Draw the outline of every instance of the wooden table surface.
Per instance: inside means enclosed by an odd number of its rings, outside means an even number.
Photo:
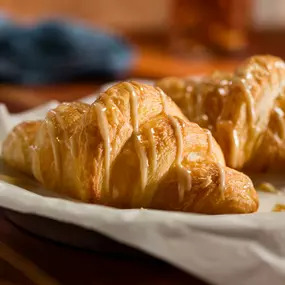
[[[60,284],[64,285],[91,284],[137,284],[162,284],[166,285],[175,284],[192,284],[202,285],[203,283],[177,269],[158,260],[146,261],[126,258],[122,257],[120,258],[102,254],[98,254],[72,248],[54,243],[31,235],[15,226],[8,220],[4,216],[4,211],[0,207],[0,285],[55,285]],[[71,84],[51,87],[28,88],[12,86],[2,86],[2,92],[9,95],[5,102],[11,111],[16,112],[21,111],[53,99],[61,101],[72,101],[87,95],[97,90],[101,83],[75,85]]]
[[[10,222],[4,215],[4,211],[0,207],[0,284],[3,285],[69,285],[94,284],[98,285],[131,284],[143,284],[157,285],[184,284],[203,285],[204,283],[165,263],[155,259],[137,259],[129,257],[108,255],[76,249],[36,237],[22,230]]]

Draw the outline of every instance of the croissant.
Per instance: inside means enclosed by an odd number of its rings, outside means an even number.
[[[210,130],[222,149],[228,166],[238,170],[242,169],[250,171],[275,171],[285,167],[285,120],[284,116],[285,106],[284,88],[285,84],[285,64],[280,58],[269,56],[255,56],[248,59],[243,63],[232,73],[215,72],[198,80],[192,80],[185,78],[165,78],[157,82],[157,85],[169,95],[182,110],[189,120],[197,123],[202,127]]]
[[[122,82],[110,88],[91,105],[80,103],[64,103],[49,111],[43,121],[22,123],[14,128],[3,143],[3,157],[7,163],[30,175],[32,175],[47,188],[60,194],[87,202],[121,208],[147,208],[213,214],[238,213],[254,213],[258,207],[258,198],[251,181],[246,175],[225,166],[224,156],[219,146],[209,131],[200,128],[197,124],[189,122],[177,106],[161,89],[134,82]]]

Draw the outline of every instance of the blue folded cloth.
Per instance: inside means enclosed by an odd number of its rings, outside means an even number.
[[[123,38],[105,33],[99,30],[88,28],[82,25],[73,24],[68,22],[52,20],[43,22],[34,26],[20,26],[7,20],[2,18],[0,21],[0,81],[20,84],[35,85],[72,81],[76,80],[105,79],[111,80],[120,78],[126,74],[130,68],[135,54],[133,49]]]

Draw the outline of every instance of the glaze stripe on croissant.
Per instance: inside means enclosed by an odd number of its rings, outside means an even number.
[[[215,72],[198,80],[172,77],[163,79],[157,82],[158,86],[177,103],[189,120],[198,123],[201,127],[209,129],[220,145],[224,153],[227,165],[236,169],[263,170],[277,170],[285,167],[285,119],[284,115],[285,107],[285,63],[279,58],[272,56],[253,56],[245,61],[232,73]]]

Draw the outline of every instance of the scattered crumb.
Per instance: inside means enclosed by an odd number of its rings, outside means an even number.
[[[285,204],[281,204],[277,203],[277,205],[276,203],[272,210],[272,212],[285,212]]]
[[[0,174],[0,180],[1,180],[8,183],[12,184],[16,184],[17,180],[16,178],[2,174]]]
[[[263,183],[262,183],[258,186],[255,188],[259,191],[271,193],[277,193],[281,192],[270,183],[265,182]]]

